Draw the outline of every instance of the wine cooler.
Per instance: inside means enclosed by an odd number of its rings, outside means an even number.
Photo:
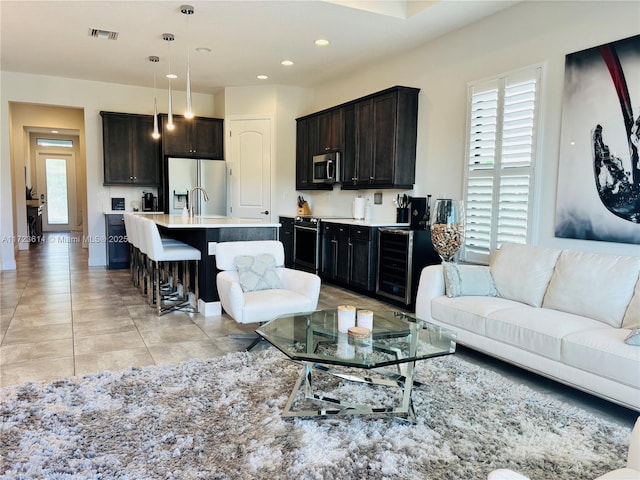
[[[406,307],[413,307],[420,275],[422,268],[428,265],[437,264],[441,262],[440,258],[434,249],[431,240],[430,230],[414,230],[399,228],[380,228],[379,232],[376,293]]]

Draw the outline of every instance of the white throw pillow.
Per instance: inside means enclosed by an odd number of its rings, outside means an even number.
[[[449,262],[442,262],[445,282],[445,289],[447,297],[470,296],[499,296],[490,272],[489,267],[485,266],[467,265],[460,265]]]
[[[276,271],[275,264],[275,257],[271,254],[261,254],[256,256],[241,255],[234,258],[234,263],[239,275],[239,282],[243,291],[246,292],[271,289],[282,289],[282,283]]]
[[[633,294],[640,269],[640,258],[564,250],[560,256],[543,302],[543,307],[559,310],[597,320],[617,328],[621,327],[624,316]]]
[[[490,270],[497,289],[502,297],[508,299],[520,302],[536,307],[540,307],[557,260],[562,250],[518,244],[505,243],[493,255],[490,264]]]
[[[636,282],[635,291],[633,296],[627,308],[622,324],[622,328],[635,329],[640,329],[640,277]]]

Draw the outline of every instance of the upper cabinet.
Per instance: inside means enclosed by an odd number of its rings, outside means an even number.
[[[415,181],[415,162],[417,133],[418,89],[398,86],[326,110],[297,119],[296,172],[296,189],[303,190],[333,188],[325,184],[312,184],[312,155],[336,151],[341,152],[341,167],[340,178],[343,189],[388,188],[411,189]]]
[[[344,113],[342,108],[336,108],[317,115],[317,147],[314,154],[319,154],[338,151],[342,152],[344,148]]]
[[[214,118],[198,117],[191,119],[186,119],[181,116],[173,116],[174,130],[167,130],[167,117],[164,113],[161,117],[162,129],[162,153],[166,156],[181,156],[201,158],[224,159],[223,142],[223,120]]]
[[[342,181],[342,189],[373,188],[397,188],[412,189],[415,181],[415,164],[417,131],[418,89],[403,87],[396,87],[356,101],[353,107],[353,114],[348,114],[348,121],[354,124],[347,129],[354,131],[345,142],[354,142],[346,150],[343,156]]]
[[[322,183],[313,183],[312,168],[312,157],[318,153],[319,116],[310,116],[298,119],[297,118],[296,140],[296,190],[332,190],[334,185]]]
[[[126,185],[159,186],[161,182],[160,153],[160,145],[159,140],[154,140],[151,135],[153,130],[153,116],[106,112],[100,112],[103,126],[104,185]]]

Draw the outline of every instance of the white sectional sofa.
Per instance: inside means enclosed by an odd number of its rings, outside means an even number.
[[[428,266],[422,271],[416,301],[416,317],[454,330],[461,344],[630,408],[640,411],[640,346],[628,345],[625,340],[631,331],[640,327],[640,257],[607,255],[505,243],[492,257],[489,267],[447,264],[447,284],[449,292],[445,292],[445,278],[443,265]]]

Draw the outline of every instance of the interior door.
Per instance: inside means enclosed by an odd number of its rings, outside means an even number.
[[[78,228],[77,217],[77,206],[75,160],[75,153],[53,153],[39,152],[37,158],[37,172],[38,186],[37,190],[43,203],[43,214],[42,219],[43,231],[71,231]]]
[[[229,119],[229,160],[230,196],[231,200],[230,215],[236,217],[271,220],[271,180],[272,134],[272,119],[267,117],[249,118],[238,117]]]

